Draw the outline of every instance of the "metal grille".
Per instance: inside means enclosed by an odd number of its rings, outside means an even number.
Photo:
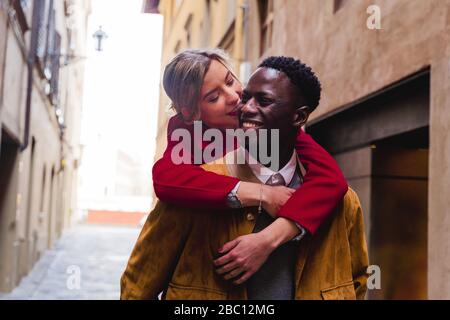
[[[35,53],[37,65],[42,77],[43,75],[49,82],[49,91],[47,93],[51,103],[56,106],[59,101],[59,92],[58,88],[59,84],[60,60],[61,52],[61,37],[56,30],[56,13],[53,0],[35,0],[34,6],[36,22],[33,26],[37,29],[33,31],[36,33],[36,48]]]
[[[50,99],[53,105],[57,105],[59,102],[59,87],[58,89],[59,83],[60,62],[61,46],[61,36],[55,30],[54,35],[54,54],[50,57],[52,57],[51,62],[51,77],[50,84],[51,90],[50,95]]]
[[[52,7],[51,3],[48,19],[47,30],[47,40],[46,53],[44,58],[45,64],[44,74],[48,78],[46,79],[50,79],[52,74],[51,71],[53,60],[55,53],[55,31],[56,33],[55,26],[56,23],[55,18],[55,11]]]
[[[46,14],[47,0],[35,0],[35,10],[37,10],[37,42],[36,55],[42,64],[45,57],[46,51],[47,29],[47,16]]]

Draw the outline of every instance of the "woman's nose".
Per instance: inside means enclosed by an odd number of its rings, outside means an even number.
[[[232,88],[230,88],[227,93],[227,103],[230,105],[236,106],[239,102],[240,100],[240,96],[239,92],[238,92]]]

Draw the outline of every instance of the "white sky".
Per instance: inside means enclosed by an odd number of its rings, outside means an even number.
[[[133,159],[141,163],[148,164],[148,172],[151,172],[155,147],[159,93],[163,16],[141,13],[142,0],[92,0],[92,13],[89,19],[87,38],[87,56],[85,76],[81,143],[86,145],[85,151],[94,146],[97,150],[94,157],[86,155],[81,162],[84,169],[80,173],[84,182],[97,183],[100,190],[105,178],[112,174],[115,166],[108,163],[107,153],[101,150],[120,149],[132,155]],[[94,50],[94,39],[91,35],[101,26],[108,36],[104,43],[104,50],[100,52]]]

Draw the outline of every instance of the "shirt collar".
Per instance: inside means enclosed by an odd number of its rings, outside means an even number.
[[[261,182],[265,184],[272,175],[278,173],[282,175],[286,184],[290,183],[296,171],[297,157],[295,150],[294,149],[290,159],[286,165],[278,171],[274,171],[271,169],[266,167],[258,162],[244,147],[240,146],[238,151],[244,153],[246,163],[250,168],[253,173]]]

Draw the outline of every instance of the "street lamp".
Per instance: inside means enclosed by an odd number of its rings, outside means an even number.
[[[99,51],[103,51],[103,40],[108,38],[108,35],[102,30],[102,26],[99,26],[99,28],[93,35],[94,40],[95,38],[95,50]],[[66,66],[75,62],[84,60],[88,57],[84,56],[80,56],[72,54],[62,54],[59,56],[64,58],[64,62],[62,66]]]
[[[108,35],[102,30],[102,26],[99,26],[99,28],[93,35],[93,36],[96,40],[96,48],[94,48],[98,51],[103,51],[102,44],[103,39],[109,38],[108,37]]]

